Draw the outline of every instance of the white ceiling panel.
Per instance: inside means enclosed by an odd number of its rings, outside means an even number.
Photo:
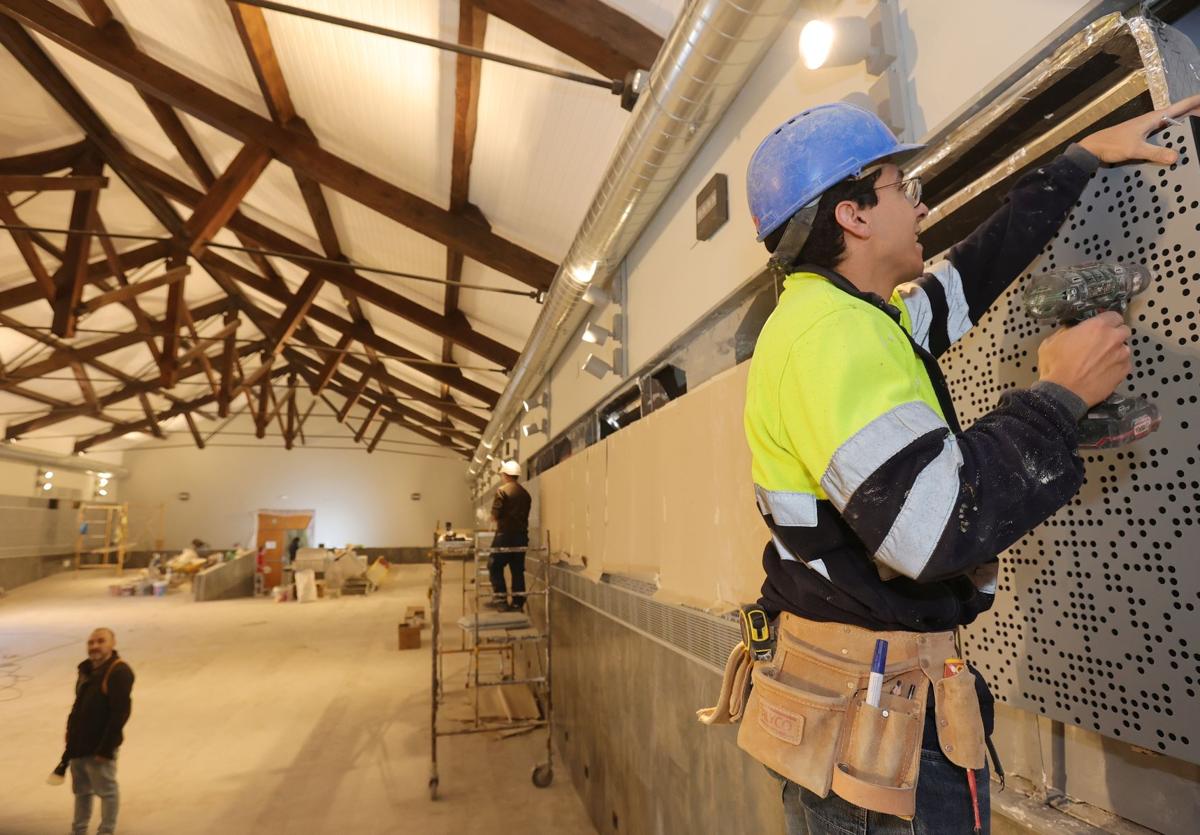
[[[444,207],[448,203],[455,64],[453,55],[423,46],[270,11],[264,13],[296,113],[306,120],[322,147],[406,190]],[[458,4],[425,0],[296,0],[295,5],[363,22],[435,38],[455,40],[457,36]]]
[[[129,30],[135,43],[141,51],[237,103],[267,115],[253,72],[236,31],[231,12],[226,3],[206,0],[108,0],[110,7]]]
[[[291,168],[276,161],[271,161],[244,198],[240,208],[248,217],[321,254],[321,249],[313,224]]]
[[[369,266],[397,270],[437,278],[445,277],[446,247],[408,228],[399,225],[377,212],[342,195],[327,191],[331,214],[345,254],[353,261]],[[365,274],[372,280],[391,287],[429,307],[440,310],[444,293],[441,285],[410,281],[374,274]]]
[[[5,95],[0,98],[0,155],[5,157],[58,147],[81,139],[84,134],[50,96],[46,94],[14,57],[6,50],[0,50],[0,78],[5,79]]]
[[[489,337],[518,350],[523,346],[542,308],[536,301],[528,297],[467,289],[462,289],[459,299],[459,308],[468,318],[475,329]],[[498,271],[469,259],[464,259],[463,283],[526,291],[529,287]]]
[[[554,260],[562,259],[578,228],[630,113],[620,108],[618,98],[608,91],[491,62],[484,62],[480,86],[478,125],[470,192],[472,201],[482,209],[497,234]],[[489,19],[485,42],[487,50],[542,64],[594,76],[595,72],[493,16]]]
[[[684,7],[686,0],[604,0],[605,4],[621,12],[661,36],[665,36]]]

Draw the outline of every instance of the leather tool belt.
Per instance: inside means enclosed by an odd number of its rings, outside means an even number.
[[[737,744],[748,754],[790,780],[825,798],[831,790],[852,804],[878,812],[905,817],[913,817],[929,689],[934,693],[938,742],[947,759],[965,769],[982,769],[985,764],[985,737],[973,672],[966,668],[951,677],[943,678],[944,661],[957,655],[953,633],[877,632],[843,624],[810,621],[784,612],[780,619],[777,646],[773,660],[753,662],[742,644],[729,656],[718,706],[698,713],[704,724],[741,723]],[[888,640],[888,653],[879,708],[865,703],[868,678],[876,640]]]

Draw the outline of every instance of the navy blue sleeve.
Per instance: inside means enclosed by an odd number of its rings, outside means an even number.
[[[966,238],[951,248],[948,258],[960,274],[971,323],[977,322],[994,302],[1038,255],[1057,232],[1100,163],[1096,157],[1077,144],[1072,144],[1061,156],[1021,177],[1010,191],[1001,207]]]

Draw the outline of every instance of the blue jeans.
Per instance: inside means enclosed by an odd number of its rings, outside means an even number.
[[[782,796],[788,835],[971,835],[974,830],[974,817],[966,772],[949,761],[940,750],[930,712],[927,716],[916,795],[916,815],[912,821],[864,809],[849,803],[832,792],[825,799],[789,781],[783,780]],[[989,769],[975,771],[983,835],[988,835],[990,828]]]
[[[115,760],[100,760],[90,756],[71,759],[69,763],[75,801],[74,818],[72,830],[73,835],[85,835],[91,816],[93,805],[93,794],[101,798],[101,821],[97,835],[114,835],[119,803]]]

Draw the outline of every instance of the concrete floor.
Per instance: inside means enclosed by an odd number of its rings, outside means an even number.
[[[103,625],[116,630],[119,650],[137,672],[132,713],[119,761],[121,835],[281,833],[494,833],[499,829],[561,835],[594,832],[563,768],[547,790],[532,787],[529,770],[545,756],[543,732],[502,740],[488,734],[440,739],[440,800],[428,799],[430,688],[429,630],[425,631],[422,650],[397,651],[396,625],[408,605],[423,604],[430,574],[427,566],[397,566],[387,587],[372,596],[282,604],[250,599],[194,604],[186,590],[163,599],[107,597],[108,576],[64,573],[18,588],[0,600],[0,787],[0,835],[60,835],[69,829],[72,803],[69,784],[52,788],[43,781],[61,754],[63,727],[72,701],[75,666],[86,657],[85,640],[91,628]],[[449,605],[457,604],[457,579],[447,583]],[[458,618],[457,609],[448,609],[443,620]]]

